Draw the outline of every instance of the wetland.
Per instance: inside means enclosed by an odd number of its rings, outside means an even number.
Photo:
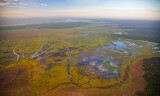
[[[80,94],[80,96],[119,96],[135,96],[137,91],[143,91],[147,83],[146,82],[143,77],[145,73],[141,65],[144,58],[160,57],[160,48],[158,39],[157,34],[160,34],[159,31],[151,26],[144,30],[140,29],[139,26],[145,27],[146,22],[150,23],[151,21],[147,21],[142,24],[135,24],[135,22],[130,26],[125,23],[127,27],[124,27],[123,21],[113,22],[109,21],[101,22],[95,19],[96,20],[89,20],[81,22],[71,21],[38,24],[19,25],[0,27],[0,86],[0,95],[7,96],[76,96],[76,94]],[[152,31],[152,37],[150,35]],[[141,61],[141,63],[136,63]],[[146,31],[146,34],[143,32]]]

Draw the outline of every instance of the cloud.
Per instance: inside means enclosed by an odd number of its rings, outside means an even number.
[[[16,5],[19,0],[0,0],[0,6],[5,6]]]
[[[8,1],[7,3],[4,3],[0,2],[0,6],[8,6],[9,5]]]
[[[9,4],[10,3],[6,0],[0,0],[0,6],[8,6]]]
[[[96,18],[103,18],[120,19],[136,19],[153,20],[160,20],[160,13],[155,12],[157,11],[152,11],[136,10],[114,10],[98,9],[66,9],[64,10],[50,10],[44,11],[40,10],[34,11],[36,10],[20,11],[7,11],[0,14],[1,17],[11,17],[20,18],[37,17],[79,17]]]
[[[21,8],[25,8],[30,7],[28,8],[33,7],[44,7],[49,6],[47,4],[38,2],[36,2],[40,0],[0,0],[0,6],[7,7],[12,7]]]
[[[123,4],[115,3],[117,4],[111,3],[110,2],[110,7],[108,3],[104,3],[102,4],[101,0],[66,0],[69,3],[65,3],[64,5],[65,9],[62,9],[63,6],[58,6],[59,2],[59,0],[57,5],[53,6],[55,1],[53,0],[54,2],[49,3],[44,0],[0,0],[0,6],[16,7],[17,8],[13,8],[13,10],[1,10],[0,13],[1,13],[0,16],[3,17],[13,17],[17,18],[30,17],[53,17],[51,16],[60,17],[81,17],[100,18],[114,18],[134,19],[150,19],[160,20],[160,15],[159,11],[155,10],[158,8],[150,8],[154,10],[149,10],[150,7],[143,6],[140,4],[131,4],[125,3],[127,4]],[[72,3],[73,4],[77,3],[75,2],[79,3],[80,6],[72,7]],[[86,5],[82,3],[86,3],[87,1],[87,4]],[[89,3],[91,3],[91,7],[90,5]],[[87,7],[84,6],[88,5],[87,6]],[[64,0],[61,1],[66,1]]]
[[[41,2],[40,6],[44,7],[49,5],[45,4],[42,3]]]

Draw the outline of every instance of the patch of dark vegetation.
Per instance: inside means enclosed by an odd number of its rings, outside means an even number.
[[[33,28],[37,26],[37,24],[31,24],[27,25],[22,25],[10,26],[6,26],[0,27],[0,30],[13,30],[22,29],[29,28]]]
[[[106,20],[102,21],[107,23],[106,24],[104,27],[117,28],[126,30],[125,33],[127,34],[112,34],[112,37],[122,37],[128,39],[142,40],[146,40],[151,42],[155,42],[159,43],[160,41],[160,26],[159,28],[160,24],[160,21],[151,21],[135,20]]]
[[[145,75],[144,76],[145,80],[147,81],[147,85],[143,92],[142,91],[138,91],[135,93],[139,96],[160,96],[160,81],[159,83],[160,79],[160,57],[155,57],[148,59],[144,59],[143,63],[143,67],[144,71],[146,71]]]
[[[62,61],[62,59],[57,59],[54,61],[58,62]]]
[[[140,29],[152,30],[150,29],[158,31],[160,30],[159,24],[160,26],[160,21],[153,21],[139,20],[117,20],[109,19],[111,20],[107,19],[98,19],[96,20],[96,19],[92,21],[99,22],[103,22],[107,24],[103,27],[119,28],[120,29],[139,29],[142,30]]]
[[[10,51],[5,51],[1,50],[3,51],[0,50],[0,53],[13,53]]]
[[[52,57],[53,55],[53,57],[62,56],[67,56],[62,52],[58,52],[50,56]]]
[[[0,30],[15,30],[19,29],[32,28],[36,28],[36,27],[41,29],[44,28],[56,29],[71,28],[78,27],[90,24],[91,23],[83,22],[53,22],[55,23],[50,23],[36,24],[21,25],[13,26],[6,26],[0,27]]]
[[[45,59],[41,59],[39,60],[40,64],[46,64]]]
[[[49,71],[52,67],[52,65],[51,64],[47,64],[46,69],[45,67],[45,71]]]
[[[48,54],[53,54],[48,57],[56,57],[61,56],[62,57],[66,57],[66,56],[65,52],[61,51],[57,52],[52,52]]]
[[[0,65],[4,65],[7,66],[9,62],[11,62],[12,61],[13,63],[12,59],[10,59],[14,57],[10,56],[2,56],[4,57],[0,57]]]
[[[112,37],[120,37],[128,39],[140,40],[144,40],[152,42],[160,43],[160,32],[155,31],[141,30],[133,30],[135,31],[130,31],[126,32],[127,34],[128,35],[122,34],[123,35],[115,34],[111,34]]]
[[[78,27],[90,24],[91,23],[81,22],[59,22],[55,23],[48,23],[42,24],[38,27],[40,28],[44,28],[57,29],[70,28]]]
[[[79,48],[76,47],[69,47],[70,50],[75,50]]]

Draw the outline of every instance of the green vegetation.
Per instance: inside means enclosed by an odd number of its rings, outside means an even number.
[[[160,94],[160,81],[159,83],[160,79],[160,57],[153,57],[149,59],[144,59],[143,64],[143,68],[146,72],[144,76],[145,80],[147,81],[147,85],[145,89],[143,90],[145,91],[137,91],[137,92],[136,94],[140,96],[159,96]]]

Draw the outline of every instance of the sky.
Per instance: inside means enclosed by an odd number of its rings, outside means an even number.
[[[47,17],[76,17],[95,18],[99,18],[118,19],[134,19],[153,20],[160,20],[160,0],[0,0],[0,18],[4,17],[13,18],[18,18]]]

